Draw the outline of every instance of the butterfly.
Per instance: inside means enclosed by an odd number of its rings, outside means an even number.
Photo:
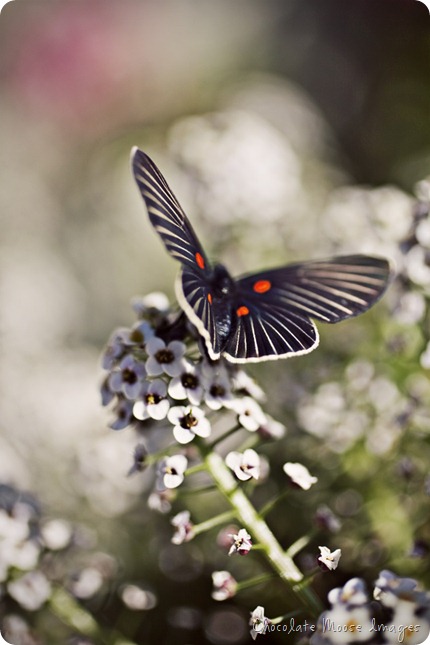
[[[214,361],[222,356],[234,363],[257,362],[306,354],[316,348],[319,342],[319,335],[313,319],[327,323],[335,323],[367,311],[383,294],[388,284],[391,273],[389,261],[381,258],[364,255],[348,255],[294,264],[233,278],[222,264],[211,265],[188,219],[160,171],[152,160],[138,148],[132,148],[132,168],[135,179],[145,202],[151,222],[171,256],[183,265],[176,286],[176,294],[180,305],[205,342],[208,355]]]

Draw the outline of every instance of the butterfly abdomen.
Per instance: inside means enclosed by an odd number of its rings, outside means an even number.
[[[233,299],[236,287],[234,281],[224,266],[218,263],[214,268],[210,281],[211,289],[211,296],[214,315],[216,328],[220,342],[221,347],[225,346],[225,341],[228,337],[232,328],[233,312]]]

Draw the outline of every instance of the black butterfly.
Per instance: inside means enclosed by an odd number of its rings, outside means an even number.
[[[317,347],[319,340],[318,332],[312,318],[323,322],[334,323],[365,312],[380,298],[387,286],[390,275],[390,264],[384,259],[363,255],[347,255],[324,260],[293,264],[233,279],[222,264],[211,265],[187,217],[157,167],[147,155],[135,147],[132,152],[132,165],[135,178],[146,204],[151,222],[163,241],[170,254],[183,265],[177,284],[177,296],[181,306],[204,339],[210,359],[217,360],[221,355],[236,363],[270,360],[308,353]]]

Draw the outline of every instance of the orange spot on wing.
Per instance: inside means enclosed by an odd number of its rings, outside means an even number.
[[[204,259],[201,254],[197,252],[195,255],[195,258],[198,265],[200,269],[204,269],[205,268],[205,264]]]
[[[245,306],[240,306],[236,311],[236,312],[239,317],[244,316],[249,314],[249,309]]]
[[[271,289],[272,285],[270,281],[268,280],[260,280],[256,282],[255,282],[253,286],[253,290],[257,293],[264,293]]]
[[[212,304],[212,295],[209,293],[208,292],[207,298],[210,304]]]

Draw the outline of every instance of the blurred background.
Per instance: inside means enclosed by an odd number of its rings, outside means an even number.
[[[330,503],[348,527],[336,544],[346,553],[341,575],[373,575],[386,565],[430,583],[427,550],[418,560],[410,555],[416,540],[430,539],[424,483],[428,471],[429,389],[424,354],[427,342],[426,299],[429,288],[428,239],[404,262],[419,203],[424,210],[430,194],[424,180],[430,169],[430,17],[425,6],[412,0],[272,0],[264,1],[85,0],[65,1],[17,0],[6,5],[0,15],[0,238],[1,396],[0,480],[36,495],[48,515],[60,516],[90,531],[92,548],[114,555],[116,580],[134,580],[157,597],[137,619],[131,609],[121,620],[140,642],[248,642],[247,612],[262,601],[250,594],[224,607],[210,599],[210,570],[228,567],[224,554],[211,554],[213,539],[172,547],[170,520],[149,510],[146,501],[153,481],[146,475],[127,478],[137,437],[131,429],[115,433],[107,427],[111,417],[100,405],[100,353],[114,327],[133,323],[130,298],[160,289],[174,298],[173,281],[178,269],[151,228],[128,165],[131,146],[137,145],[153,157],[182,203],[210,256],[227,263],[233,274],[343,252],[372,252],[391,257],[415,287],[394,286],[386,300],[365,317],[335,329],[323,328],[321,347],[311,355],[252,370],[268,394],[268,410],[288,426],[286,442],[266,450],[274,469],[285,461],[305,461],[324,484],[304,501],[297,494],[272,523],[285,547],[309,528],[317,505]],[[92,600],[92,609],[107,626],[118,620],[120,600],[112,591]],[[322,597],[335,578],[317,582]],[[405,434],[413,412],[412,435]],[[289,525],[291,507],[297,520]]]

